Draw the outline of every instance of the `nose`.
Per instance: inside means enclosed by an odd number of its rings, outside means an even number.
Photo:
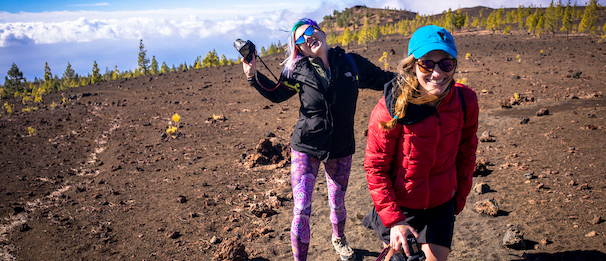
[[[311,38],[311,35],[307,36],[309,35],[303,35],[306,43],[307,43],[308,39]]]
[[[432,70],[432,75],[434,75],[438,76],[444,73],[438,64],[435,64],[433,69]]]

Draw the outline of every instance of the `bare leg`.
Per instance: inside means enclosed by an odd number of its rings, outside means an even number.
[[[450,249],[446,247],[429,243],[431,244],[422,244],[421,248],[424,253],[425,253],[426,259],[428,261],[443,261],[447,260],[448,255],[450,251]]]

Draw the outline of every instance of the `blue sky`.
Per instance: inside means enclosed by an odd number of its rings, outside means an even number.
[[[106,68],[112,71],[115,65],[120,71],[136,69],[140,38],[142,39],[150,59],[153,55],[159,63],[166,62],[169,67],[185,62],[189,65],[199,56],[205,57],[208,52],[213,50],[235,60],[238,55],[232,44],[236,38],[249,39],[259,47],[279,42],[285,43],[292,24],[301,17],[309,17],[320,22],[324,16],[357,5],[378,8],[388,7],[408,10],[422,14],[437,14],[449,8],[484,6],[495,8],[537,5],[547,7],[551,1],[546,0],[524,1],[498,0],[465,0],[457,1],[436,0],[427,5],[425,1],[379,0],[356,1],[350,0],[317,0],[295,1],[273,0],[253,1],[233,0],[211,1],[207,0],[187,1],[153,0],[119,1],[109,0],[89,1],[61,0],[57,1],[37,0],[8,1],[3,0],[0,6],[0,83],[4,84],[4,78],[12,63],[16,63],[27,79],[42,78],[44,74],[44,64],[48,63],[53,75],[62,75],[69,61],[76,73],[85,75],[91,73],[94,60],[103,73]],[[606,0],[598,0],[603,5]]]

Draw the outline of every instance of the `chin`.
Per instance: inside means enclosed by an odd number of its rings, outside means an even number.
[[[427,85],[429,86],[425,86],[425,91],[426,89],[427,93],[434,95],[440,95],[446,90],[447,86],[448,85],[435,86],[437,85]]]

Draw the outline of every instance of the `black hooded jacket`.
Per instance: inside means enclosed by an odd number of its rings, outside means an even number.
[[[383,90],[385,83],[390,81],[396,75],[392,72],[384,71],[360,55],[353,53],[349,54],[355,63],[354,65],[348,61],[344,50],[339,47],[330,48],[328,55],[330,68],[329,77],[322,77],[311,59],[304,58],[297,62],[291,78],[281,77],[277,85],[263,74],[257,73],[257,76],[249,79],[249,83],[254,87],[266,98],[273,102],[278,103],[286,100],[298,93],[301,105],[299,112],[299,117],[294,128],[291,141],[291,148],[324,161],[328,159],[344,157],[353,154],[355,150],[355,143],[353,127],[358,93],[358,88],[368,88],[376,90]],[[353,66],[357,66],[358,75]],[[359,80],[355,80],[357,75]]]

